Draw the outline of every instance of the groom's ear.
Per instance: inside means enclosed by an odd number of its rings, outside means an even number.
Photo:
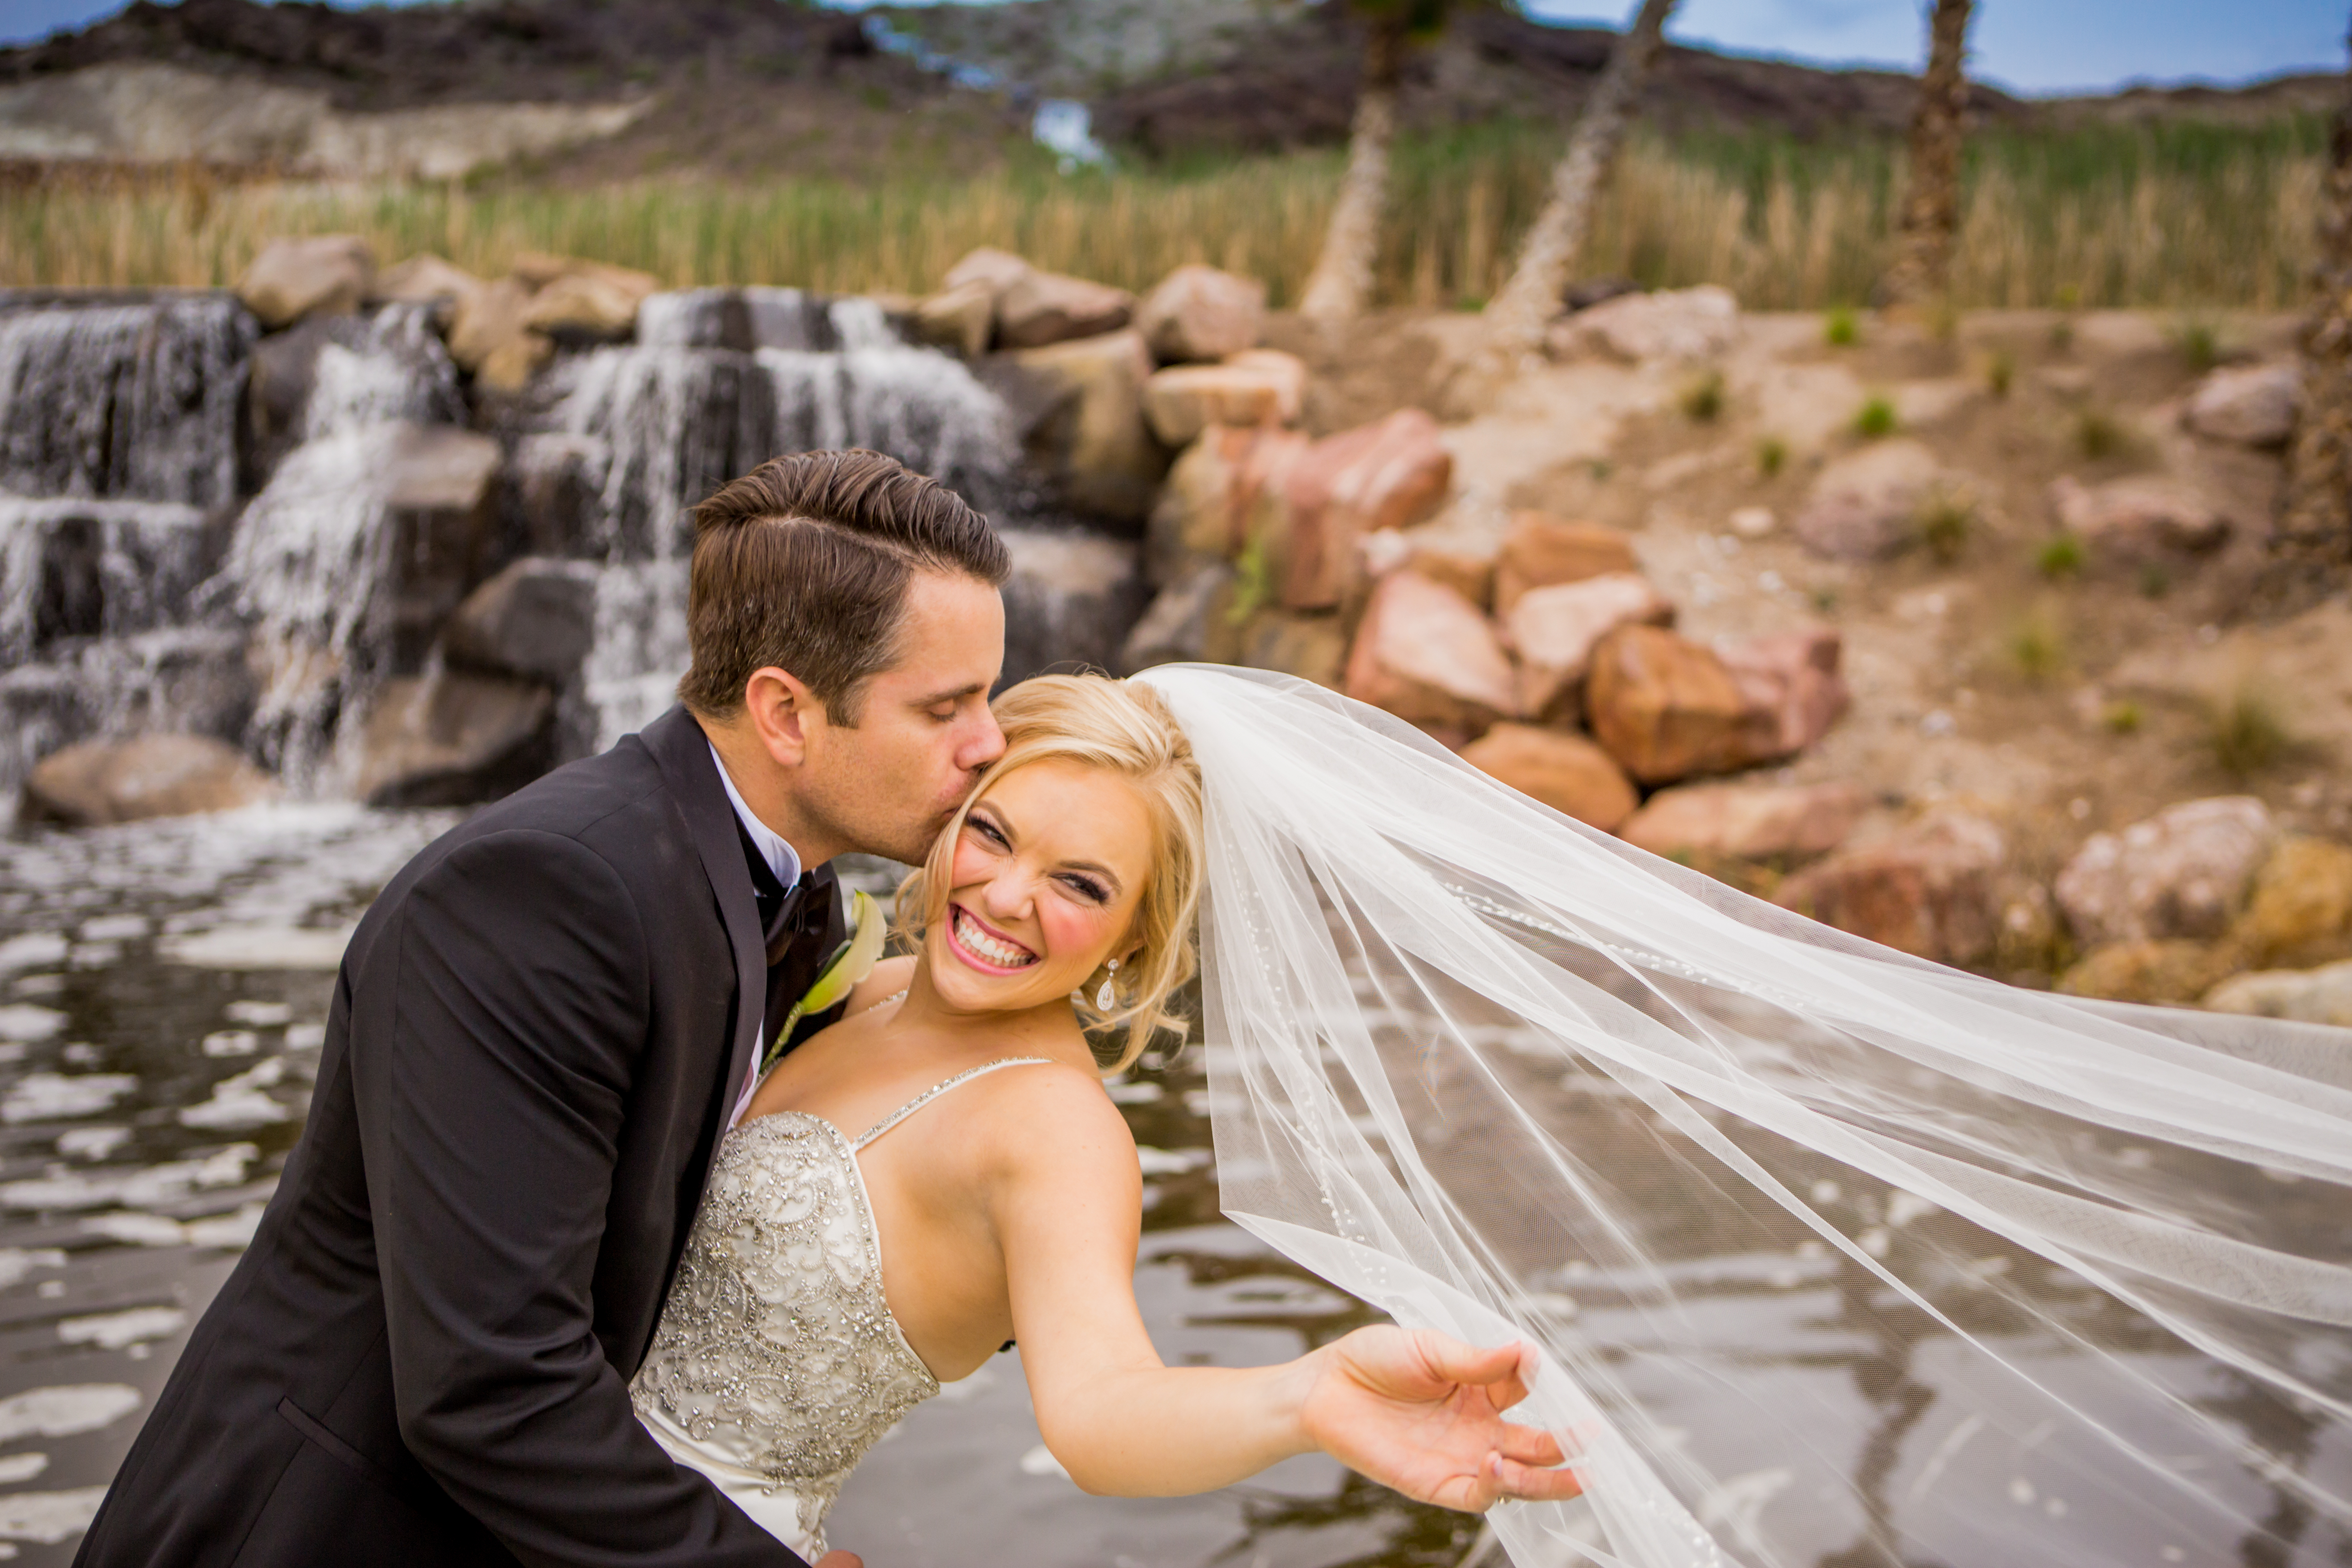
[[[823,704],[804,684],[782,668],[766,667],[753,672],[746,682],[745,718],[771,757],[782,767],[797,767],[806,757],[810,727],[825,722]]]

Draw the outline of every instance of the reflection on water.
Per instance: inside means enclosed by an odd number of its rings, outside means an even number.
[[[375,890],[455,814],[373,812],[345,805],[281,805],[213,817],[0,838],[0,1557],[62,1565],[186,1335],[247,1237],[300,1126],[341,940]],[[1948,1335],[1893,1302],[1865,1271],[1801,1231],[1762,1218],[1738,1237],[1699,1232],[1676,1190],[1695,1174],[1630,1131],[1641,1112],[1601,1079],[1514,1085],[1651,1215],[1685,1308],[1676,1331],[1745,1356],[1752,1409],[1734,1405],[1687,1365],[1657,1352],[1645,1285],[1570,1262],[1545,1279],[1538,1304],[1610,1354],[1626,1384],[1721,1479],[1696,1510],[1733,1552],[1769,1540],[1783,1563],[1858,1568],[1898,1562],[1872,1541],[1924,1530],[1951,1568],[2046,1563],[2322,1565],[2352,1563],[2352,1538],[2262,1479],[2231,1468],[2214,1480],[2286,1546],[2182,1540],[2145,1482],[2102,1456],[2055,1452],[2045,1433],[1956,1413],[1939,1393],[1969,1374]],[[1476,1521],[1408,1503],[1317,1457],[1289,1461],[1245,1486],[1192,1500],[1099,1500],[1082,1496],[1043,1448],[1014,1352],[919,1408],[867,1460],[839,1505],[829,1533],[880,1568],[1020,1561],[1045,1565],[1451,1568],[1484,1554]],[[1276,1258],[1218,1215],[1204,1079],[1197,1048],[1150,1064],[1112,1089],[1144,1151],[1147,1215],[1136,1288],[1148,1326],[1171,1364],[1251,1364],[1287,1358],[1371,1319],[1368,1310]],[[2352,1443],[2208,1363],[2133,1332],[2087,1293],[2084,1335],[2147,1368],[2175,1396],[2226,1416],[2292,1470],[2339,1478],[2352,1468]],[[1947,1301],[1966,1305],[1970,1278],[2040,1265],[1968,1245],[1951,1219],[1902,1195],[1837,1187],[1826,1170],[1811,1195],[1868,1248],[1946,1247],[1957,1260]],[[2058,1344],[2015,1351],[2035,1374],[2063,1391],[2077,1363]],[[2000,1504],[1957,1520],[1936,1509],[1953,1484]],[[2005,1332],[1992,1290],[1969,1329]]]

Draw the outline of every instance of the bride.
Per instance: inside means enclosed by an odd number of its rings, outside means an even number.
[[[919,951],[881,963],[852,994],[845,1018],[802,1044],[772,1072],[724,1142],[633,1396],[642,1421],[678,1462],[701,1471],[757,1521],[813,1563],[824,1553],[824,1516],[858,1458],[910,1407],[1017,1340],[1045,1442],[1079,1487],[1102,1495],[1172,1496],[1230,1485],[1285,1458],[1318,1448],[1421,1500],[1476,1512],[1501,1497],[1565,1499],[1578,1489],[1553,1436],[1499,1419],[1526,1392],[1525,1347],[1478,1351],[1435,1331],[1368,1327],[1290,1363],[1246,1370],[1164,1367],[1151,1347],[1131,1291],[1142,1205],[1137,1147],[1099,1078],[1129,1063],[1163,1023],[1171,994],[1195,973],[1192,932],[1202,868],[1202,779],[1181,731],[1150,689],[1095,679],[1043,678],[1009,691],[996,706],[1007,746],[899,896]],[[1127,1048],[1106,1062],[1089,1041],[1124,1026]]]
[[[2352,1560],[2352,1044],[2342,1031],[2039,995],[1905,957],[1763,905],[1536,806],[1386,716],[1281,676],[1170,666],[1129,681],[1044,677],[998,700],[1007,747],[899,896],[917,953],[877,968],[840,1021],[785,1058],[728,1138],[634,1398],[653,1434],[805,1557],[823,1552],[823,1515],[852,1466],[901,1413],[1016,1339],[1045,1443],[1082,1488],[1127,1495],[1203,1490],[1315,1447],[1422,1500],[1482,1510],[1514,1561],[1696,1568],[1725,1563],[2319,1563]],[[1396,1318],[1281,1367],[1168,1370],[1151,1352],[1129,1291],[1140,1213],[1134,1145],[1095,1077],[1139,1051],[1192,969],[1195,931],[1222,1206],[1261,1240]],[[1856,1398],[1788,1379],[1745,1328],[1786,1300],[1820,1354],[1859,1359]]]

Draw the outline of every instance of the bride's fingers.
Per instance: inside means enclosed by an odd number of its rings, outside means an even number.
[[[1580,1479],[1572,1469],[1528,1467],[1497,1455],[1491,1457],[1487,1468],[1498,1494],[1523,1500],[1562,1500],[1580,1495],[1583,1489]]]
[[[1482,1350],[1433,1331],[1423,1331],[1416,1335],[1416,1350],[1426,1372],[1438,1381],[1487,1388],[1491,1399],[1499,1409],[1506,1402],[1500,1394],[1516,1377],[1522,1348],[1516,1344]]]
[[[1521,1464],[1543,1467],[1556,1466],[1564,1462],[1567,1457],[1563,1447],[1553,1435],[1541,1429],[1507,1423],[1503,1425],[1500,1449],[1505,1458]]]

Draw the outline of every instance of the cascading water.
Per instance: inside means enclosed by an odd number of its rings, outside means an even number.
[[[866,299],[823,299],[789,289],[697,289],[651,297],[641,309],[635,345],[595,351],[556,371],[561,396],[551,423],[590,470],[593,498],[580,529],[583,542],[604,563],[597,592],[595,640],[585,668],[586,728],[600,749],[660,713],[688,661],[685,625],[686,570],[692,540],[687,510],[724,481],[782,452],[857,446],[885,452],[976,499],[1002,493],[1017,460],[1002,404],[959,360],[904,342],[879,307]]]

